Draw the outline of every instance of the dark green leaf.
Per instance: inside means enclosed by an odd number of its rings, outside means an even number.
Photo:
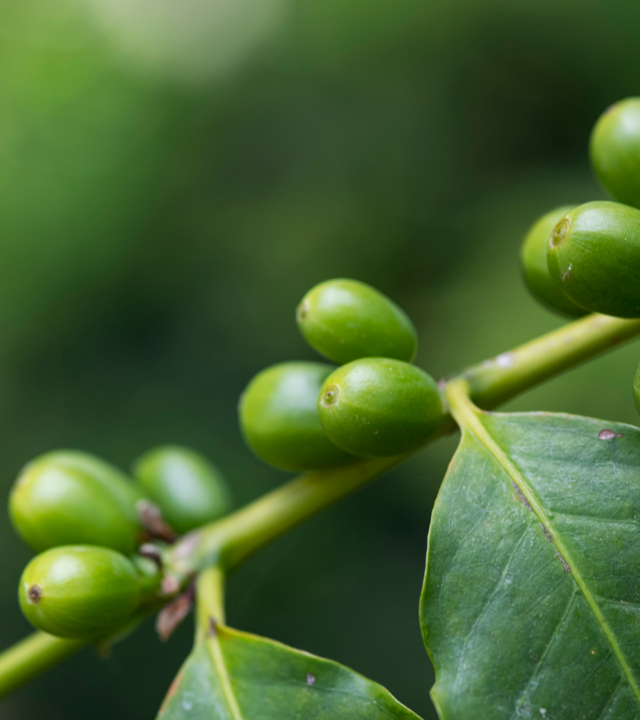
[[[266,639],[217,625],[207,638],[198,642],[173,684],[158,716],[159,720],[420,720],[417,716],[398,702],[381,686],[338,664]]]
[[[435,665],[437,681],[431,693],[442,718],[449,720],[532,718],[539,720],[609,720],[640,719],[640,431],[636,427],[579,417],[544,413],[522,414],[486,414],[467,409],[462,417],[463,437],[436,502],[430,532],[426,576],[421,605],[421,618],[425,643]]]

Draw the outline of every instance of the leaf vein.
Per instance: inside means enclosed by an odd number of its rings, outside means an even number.
[[[528,501],[538,519],[547,529],[562,561],[569,567],[573,579],[582,593],[608,642],[639,704],[640,704],[640,688],[616,638],[568,550],[557,533],[546,513],[524,476],[509,458],[479,418],[480,411],[473,404],[463,388],[456,384],[450,384],[448,394],[452,415],[461,428],[472,433],[481,444],[490,452],[512,482],[516,484]]]
[[[540,671],[551,649],[560,632],[565,621],[574,603],[576,595],[575,589],[568,602],[564,612],[560,620],[554,629],[553,633],[546,646],[541,657],[534,670],[525,688],[524,688],[516,705],[516,716],[520,710],[525,699],[526,695]]]
[[[499,579],[496,583],[494,590],[486,602],[481,612],[480,612],[465,638],[464,645],[461,651],[462,657],[466,652],[469,641],[487,612],[498,592],[505,578],[509,568],[521,544],[528,533],[528,528],[525,528],[518,541],[515,545],[506,563]],[[456,673],[456,678],[453,684],[457,684],[457,679],[461,671],[460,664]]]
[[[613,705],[617,696],[621,689],[623,684],[622,678],[614,690],[609,700],[603,708],[600,714],[596,720],[605,720],[606,715]]]
[[[571,513],[559,511],[554,511],[554,515],[577,519],[602,523],[606,523],[626,525],[634,526],[640,529],[640,521],[629,519],[619,519],[599,516],[579,514],[580,513]]]
[[[244,720],[243,716],[235,696],[231,683],[231,681],[217,631],[214,627],[212,634],[205,641],[212,661],[219,678],[223,696],[231,716],[232,720]]]

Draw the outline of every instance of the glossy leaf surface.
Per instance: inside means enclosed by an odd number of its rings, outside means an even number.
[[[158,720],[284,720],[393,720],[419,720],[417,716],[399,703],[381,686],[338,664],[260,637],[217,626],[207,638],[198,642],[174,682],[158,716]]]
[[[434,510],[430,532],[426,576],[421,605],[421,619],[425,643],[435,665],[437,680],[431,695],[445,720],[521,718],[576,720],[632,720],[640,716],[640,430],[632,426],[573,416],[542,413],[520,414],[485,414],[468,407],[462,419],[463,438],[444,482]]]

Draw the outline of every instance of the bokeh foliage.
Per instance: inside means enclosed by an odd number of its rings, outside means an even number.
[[[379,287],[408,311],[422,336],[418,364],[437,376],[497,353],[561,323],[528,297],[518,274],[518,246],[527,226],[550,207],[604,197],[587,164],[587,135],[601,111],[617,99],[638,93],[640,7],[615,0],[522,0],[446,0],[351,3],[335,0],[191,0],[177,5],[167,0],[7,0],[0,9],[0,482],[4,495],[23,463],[45,450],[67,446],[97,453],[125,468],[151,445],[168,442],[194,446],[225,470],[240,504],[287,479],[251,457],[241,442],[236,421],[237,397],[252,374],[273,361],[314,358],[295,329],[294,306],[310,286],[329,277],[354,277]],[[377,484],[286,537],[254,559],[230,582],[229,623],[345,663],[386,686],[418,713],[434,717],[427,695],[433,679],[420,637],[417,613],[430,508],[455,442],[453,438],[427,450]],[[2,718],[151,718],[190,645],[189,623],[163,648],[148,627],[118,647],[108,662],[86,652],[4,702]],[[632,346],[510,403],[509,409],[563,410],[635,423],[630,383],[640,350]],[[1,523],[0,643],[7,646],[29,630],[17,607],[15,587],[29,554],[4,519]]]

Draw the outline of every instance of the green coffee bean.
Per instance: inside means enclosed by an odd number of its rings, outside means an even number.
[[[614,316],[630,318],[640,316],[640,216],[640,210],[622,204],[610,202],[593,202],[579,206],[571,211],[556,225],[550,239],[548,253],[549,269],[552,277],[561,284],[564,293],[577,304],[592,311]]]
[[[565,295],[559,283],[551,277],[548,266],[547,257],[549,239],[554,226],[575,206],[564,206],[549,212],[541,217],[529,230],[522,245],[521,254],[521,266],[526,285],[531,293],[537,300],[550,309],[566,315],[579,316],[586,314],[586,310],[578,306]]]
[[[139,599],[139,583],[135,567],[126,557],[110,549],[92,546],[66,546],[51,549],[35,557],[24,570],[19,584],[19,602],[25,617],[39,630],[65,638],[92,638],[106,633],[127,620],[135,610]]]
[[[24,468],[11,490],[9,505],[10,516],[16,530],[33,549],[40,551],[60,545],[85,544],[105,546],[128,554],[134,550],[140,529],[137,522],[135,506],[140,495],[131,482],[116,468],[89,454],[73,451],[57,451],[42,455]]]
[[[405,362],[384,358],[364,358],[338,368],[324,381],[318,403],[319,413],[322,425],[333,442],[348,452],[366,457],[391,456],[410,452],[425,443],[438,427],[442,418],[442,407],[440,393],[436,383],[427,373]]]
[[[231,507],[230,496],[226,482],[219,470],[204,457],[189,449],[175,446],[163,446],[150,450],[134,463],[133,474],[142,487],[143,493],[158,505],[166,522],[179,533],[185,533],[201,525],[228,513]]]
[[[307,293],[298,307],[297,312],[298,325],[309,344],[327,358],[341,365],[362,357],[378,356],[410,361],[415,357],[417,346],[417,335],[412,323],[403,311],[387,297],[368,285],[352,280],[338,279],[321,283]]]
[[[590,143],[590,152],[592,164],[601,182],[618,201],[640,208],[640,98],[633,97],[618,102],[603,113],[593,130]]]
[[[276,365],[264,370],[254,377],[242,395],[239,406],[240,425],[246,442],[256,455],[268,463],[282,469],[295,471],[335,467],[353,459],[329,440],[322,428],[318,417],[317,400],[322,383],[334,368],[325,364],[310,362],[289,362]]]

